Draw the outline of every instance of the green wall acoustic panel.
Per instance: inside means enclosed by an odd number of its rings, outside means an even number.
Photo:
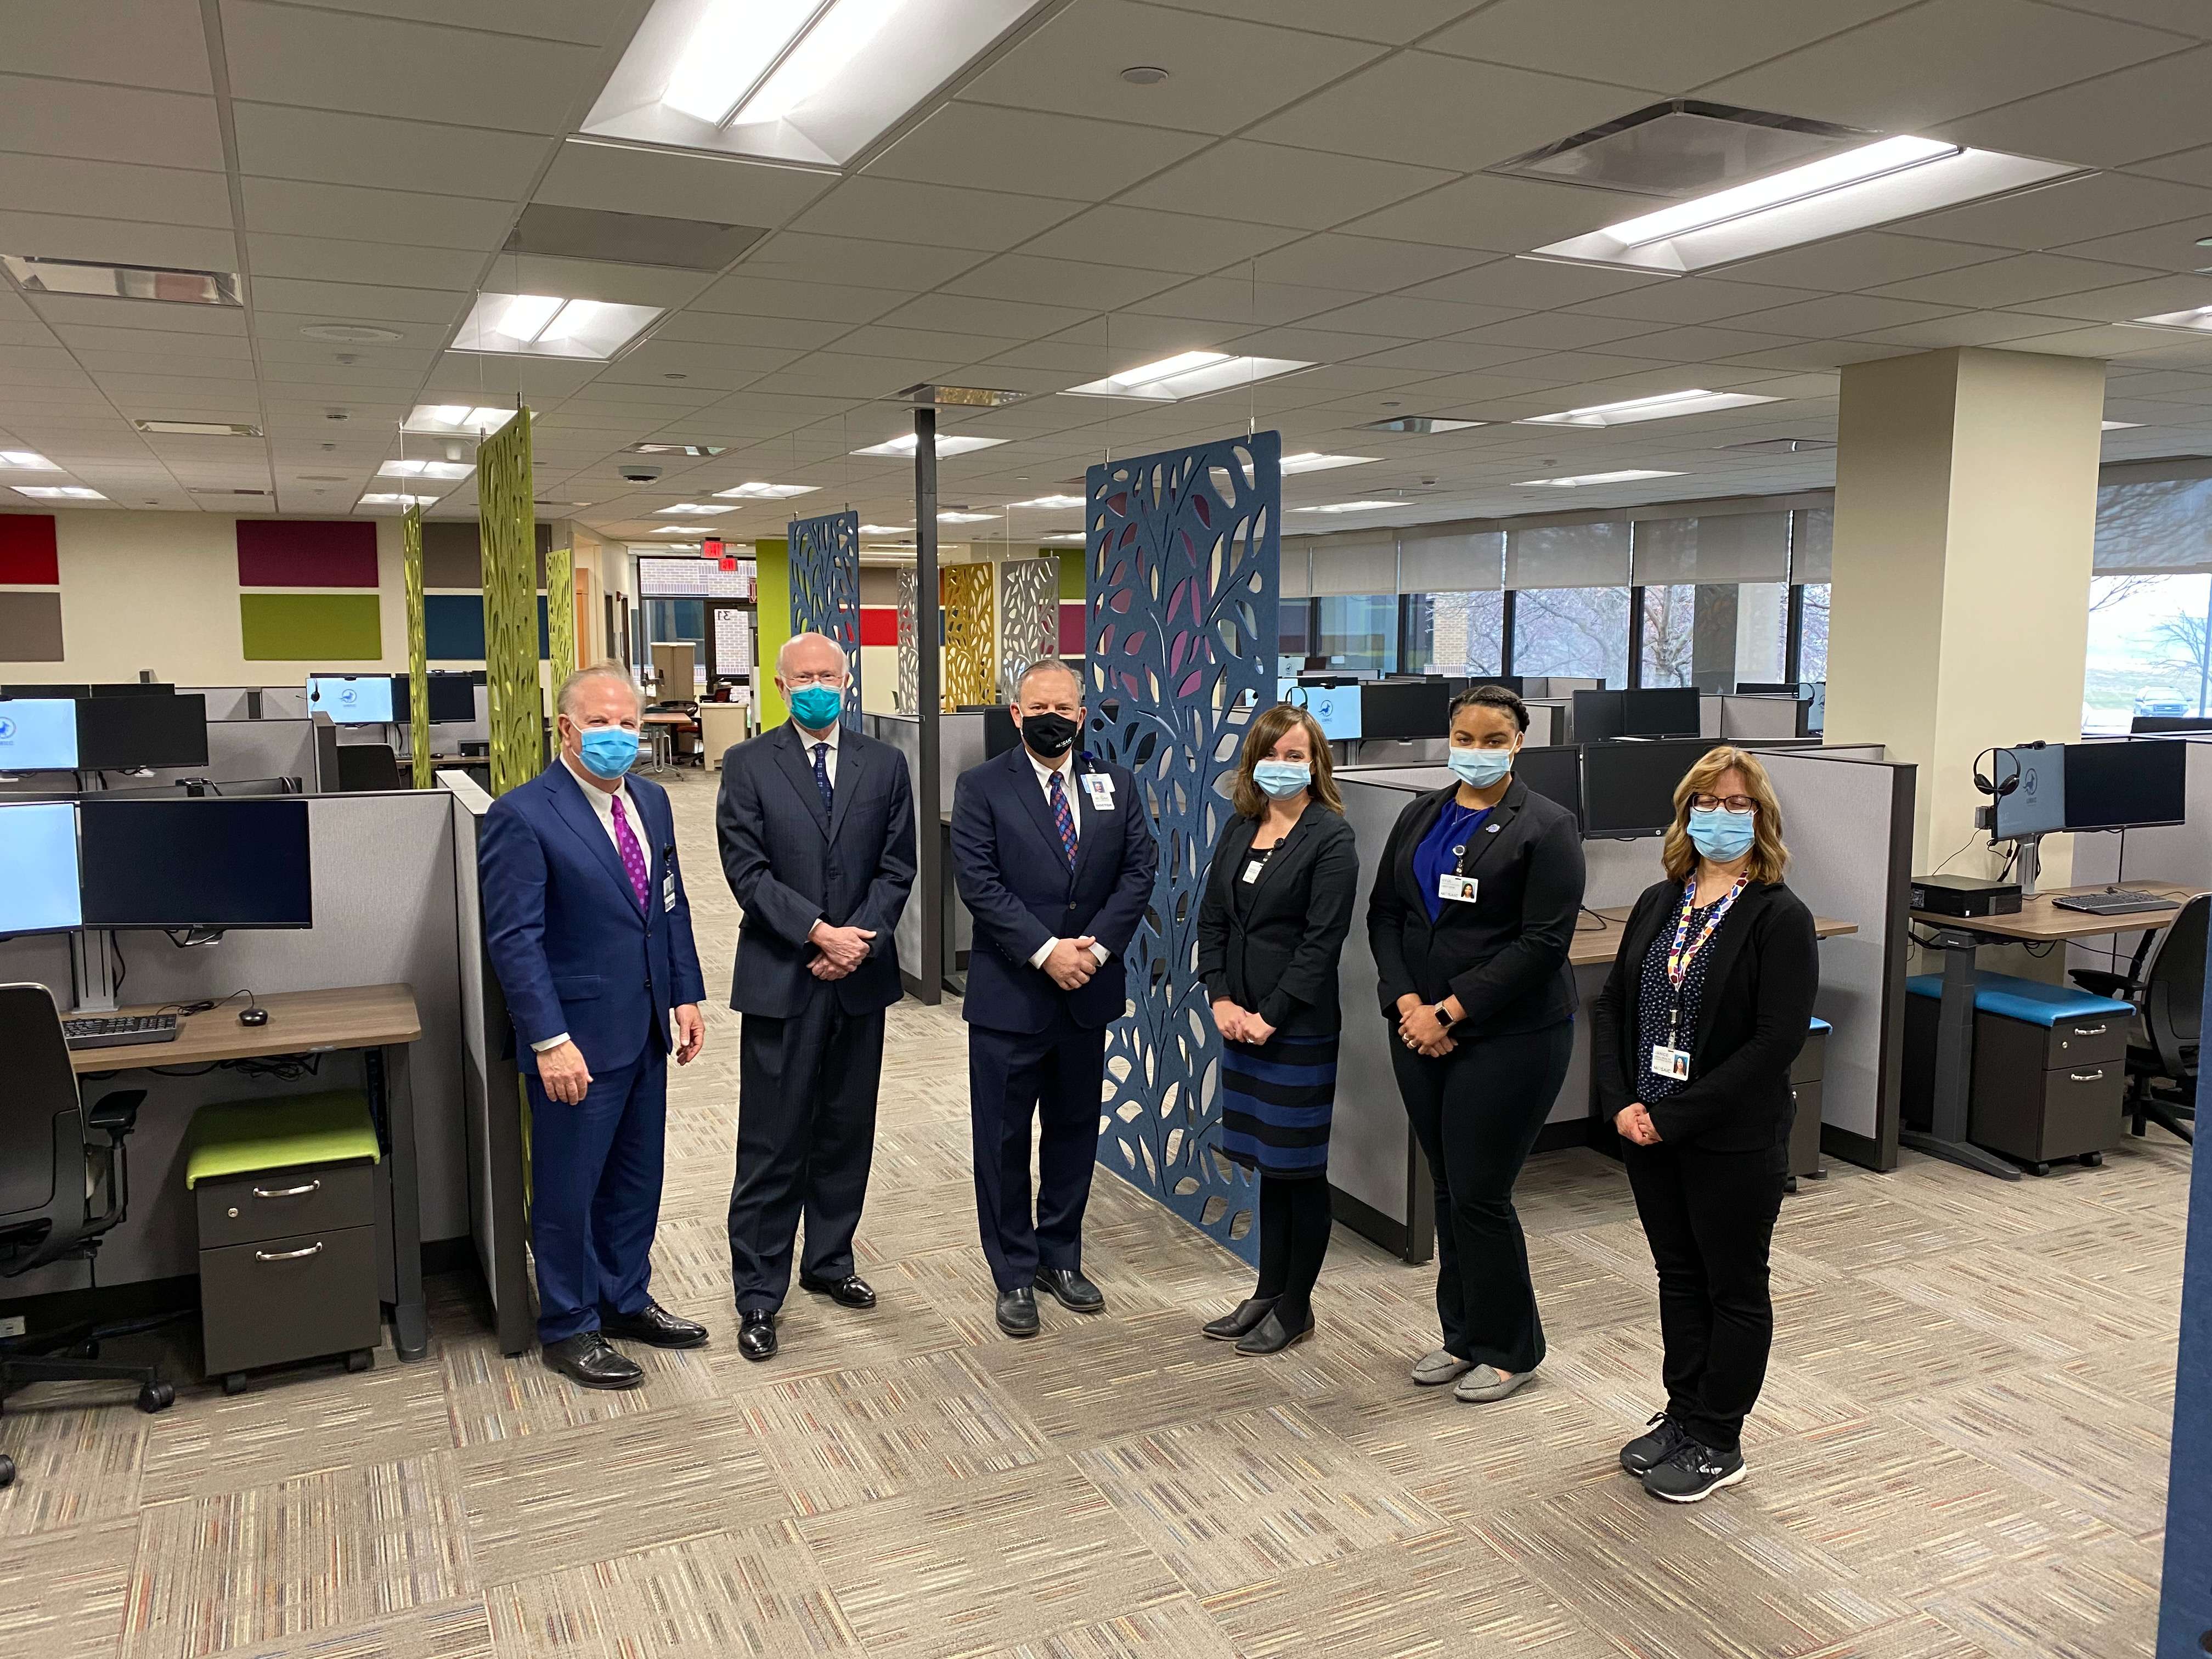
[[[532,412],[525,406],[501,431],[479,445],[477,459],[483,588],[483,606],[493,794],[501,794],[537,775],[544,764],[544,702],[539,665],[544,647],[531,639],[537,559],[532,476]]]
[[[248,660],[308,662],[325,668],[380,659],[383,654],[380,599],[375,593],[242,593],[240,597],[242,656]]]

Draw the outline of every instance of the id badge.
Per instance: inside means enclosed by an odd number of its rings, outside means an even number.
[[[1438,880],[1438,895],[1443,901],[1471,904],[1476,901],[1479,885],[1478,879],[1450,872],[1441,872]]]
[[[1083,786],[1093,810],[1102,811],[1112,811],[1114,805],[1113,779],[1109,775],[1098,773],[1082,774]]]
[[[672,912],[677,903],[677,884],[673,872],[665,874],[663,886],[663,904],[665,912]]]
[[[1689,1051],[1663,1045],[1654,1045],[1651,1051],[1650,1070],[1654,1075],[1676,1081],[1686,1081],[1689,1075]]]
[[[1255,884],[1263,866],[1260,861],[1249,861],[1245,867],[1241,880],[1247,884]]]

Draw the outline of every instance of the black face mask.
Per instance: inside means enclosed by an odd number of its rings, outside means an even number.
[[[1048,760],[1056,760],[1069,750],[1082,728],[1080,720],[1054,713],[1041,712],[1024,715],[1019,728],[1024,744],[1034,754]]]

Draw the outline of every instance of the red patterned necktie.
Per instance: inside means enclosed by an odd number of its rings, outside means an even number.
[[[1059,772],[1055,771],[1049,775],[1048,792],[1054,819],[1065,854],[1072,867],[1078,856],[1079,842],[1073,814]]]
[[[641,848],[629,824],[622,793],[617,793],[611,799],[616,845],[641,908],[647,908],[648,890],[647,866]]]

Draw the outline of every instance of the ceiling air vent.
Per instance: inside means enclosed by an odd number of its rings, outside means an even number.
[[[1723,451],[1732,453],[1786,453],[1831,450],[1836,447],[1835,441],[1807,438],[1782,437],[1746,441],[1719,447]]]
[[[1674,100],[1653,105],[1488,168],[1495,173],[1662,198],[1690,198],[1862,146],[1880,135],[1865,130],[1693,100]]]
[[[722,270],[768,232],[760,227],[534,204],[526,208],[503,247],[509,253],[708,271]]]

